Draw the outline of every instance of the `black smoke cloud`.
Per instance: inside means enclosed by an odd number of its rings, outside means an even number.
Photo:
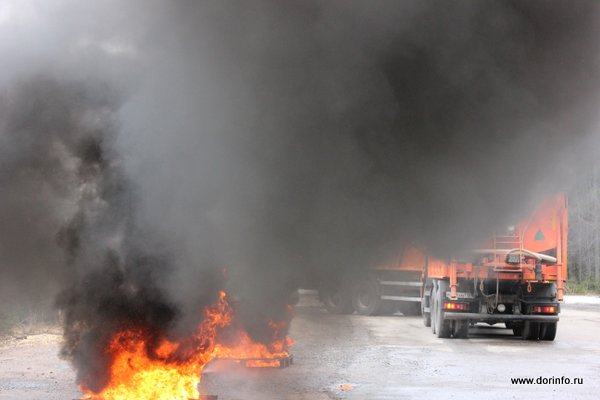
[[[80,366],[89,366],[94,357],[82,335],[134,314],[140,319],[161,304],[160,332],[175,331],[191,324],[222,283],[219,271],[228,270],[227,289],[239,299],[240,312],[251,333],[260,336],[265,318],[284,318],[286,297],[295,287],[335,270],[353,271],[383,260],[408,241],[423,244],[442,256],[469,246],[495,228],[524,213],[546,193],[563,190],[589,153],[580,148],[596,127],[599,63],[597,47],[599,9],[597,2],[521,1],[486,2],[396,1],[203,2],[157,1],[125,3],[110,1],[84,6],[69,0],[38,7],[41,13],[24,30],[31,51],[9,53],[9,71],[2,74],[3,85],[16,88],[2,99],[2,199],[0,203],[2,241],[3,277],[38,294],[69,285],[58,301],[68,314],[66,352]],[[99,286],[86,287],[87,271],[109,277],[92,281]],[[84,96],[56,102],[72,91],[84,90]],[[39,31],[50,34],[39,42],[31,40]],[[108,309],[100,299],[117,299]],[[83,333],[68,330],[74,326],[88,327]],[[89,116],[74,124],[72,115]]]
[[[365,2],[317,2],[200,5],[178,2],[157,26],[175,26],[168,32],[151,30],[165,47],[150,46],[148,85],[125,110],[129,122],[124,142],[132,149],[132,169],[137,181],[144,189],[148,216],[161,215],[161,226],[179,237],[177,243],[204,255],[213,253],[222,264],[230,266],[239,292],[270,294],[286,290],[306,277],[332,268],[357,269],[381,260],[410,240],[444,255],[471,245],[497,227],[528,211],[545,193],[563,190],[580,153],[577,144],[594,128],[597,102],[598,60],[596,45],[599,12],[593,2],[582,2],[573,7],[559,3],[499,2],[484,5],[476,2],[379,2],[377,7]],[[147,118],[147,109],[160,110],[173,109],[158,122]],[[210,243],[209,249],[201,249],[197,243]],[[144,169],[159,161],[160,168]]]

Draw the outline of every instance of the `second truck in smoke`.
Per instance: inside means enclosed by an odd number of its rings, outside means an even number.
[[[470,254],[444,260],[428,255],[424,249],[413,246],[405,247],[397,259],[389,263],[370,268],[363,274],[353,277],[329,277],[320,288],[320,296],[326,308],[333,313],[356,313],[366,315],[386,314],[399,310],[406,315],[422,315],[425,326],[430,327],[433,333],[441,338],[467,338],[469,326],[479,322],[491,324],[504,323],[515,335],[527,340],[554,340],[567,276],[567,236],[568,220],[566,196],[562,193],[546,198],[531,215],[502,232],[496,233]]]

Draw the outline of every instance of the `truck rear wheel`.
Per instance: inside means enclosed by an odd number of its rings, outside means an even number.
[[[452,327],[452,336],[455,338],[465,339],[468,337],[468,333],[469,321],[467,320],[455,320]]]
[[[432,322],[431,321],[431,291],[429,291],[429,294],[422,297],[421,306],[421,313],[423,318],[423,322],[426,327],[430,327]],[[430,312],[426,312],[426,307],[429,307]]]
[[[508,329],[512,329],[514,336],[518,336],[518,337],[522,336],[523,324],[521,323],[513,323],[511,327]]]
[[[540,333],[540,340],[548,341],[552,341],[555,339],[557,330],[557,322],[552,322],[548,323],[543,323],[541,324]]]
[[[422,315],[424,326],[429,327],[430,327],[432,322],[431,321],[431,314],[426,312],[422,311]]]
[[[437,283],[433,282],[431,291],[430,304],[430,323],[431,329],[434,334],[436,333],[435,326],[436,328],[436,307],[437,287]]]
[[[522,334],[522,338],[525,340],[537,340],[540,336],[540,323],[538,322],[526,321],[523,323]]]
[[[438,280],[436,285],[432,315],[434,315],[434,320],[432,320],[432,326],[434,326],[435,324],[434,331],[438,338],[449,338],[452,332],[452,328],[451,321],[443,319],[443,304],[446,294],[448,287],[448,282],[442,280]]]
[[[357,314],[364,315],[376,315],[380,310],[382,304],[378,282],[372,279],[367,279],[359,281],[353,290],[352,299],[352,305]]]

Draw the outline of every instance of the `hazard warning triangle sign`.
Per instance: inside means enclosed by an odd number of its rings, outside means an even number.
[[[537,233],[535,235],[534,240],[537,241],[541,241],[545,240],[545,237],[541,230],[542,229],[538,229]]]

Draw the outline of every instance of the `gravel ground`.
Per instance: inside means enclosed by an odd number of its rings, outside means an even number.
[[[423,325],[420,318],[399,316],[382,317],[344,316],[329,315],[319,307],[313,293],[304,291],[292,325],[294,365],[284,369],[264,370],[249,370],[215,362],[206,368],[201,387],[202,393],[219,395],[219,400],[270,399],[278,400],[319,399],[516,399],[524,398],[565,399],[597,399],[600,391],[600,306],[590,303],[564,305],[556,342],[527,342],[516,339],[500,326],[472,328],[468,340],[437,339]],[[66,362],[57,357],[61,336],[46,334],[30,336],[26,339],[0,343],[0,399],[74,399],[79,396],[74,380],[74,373]],[[520,377],[556,377],[583,378],[583,385],[512,385],[510,379]]]
[[[0,343],[0,399],[40,400],[53,399],[60,400],[77,399],[80,395],[74,382],[74,373],[69,364],[59,358],[58,352],[62,336],[55,334],[42,334],[40,335],[29,335],[26,339],[18,340],[6,340]]]

